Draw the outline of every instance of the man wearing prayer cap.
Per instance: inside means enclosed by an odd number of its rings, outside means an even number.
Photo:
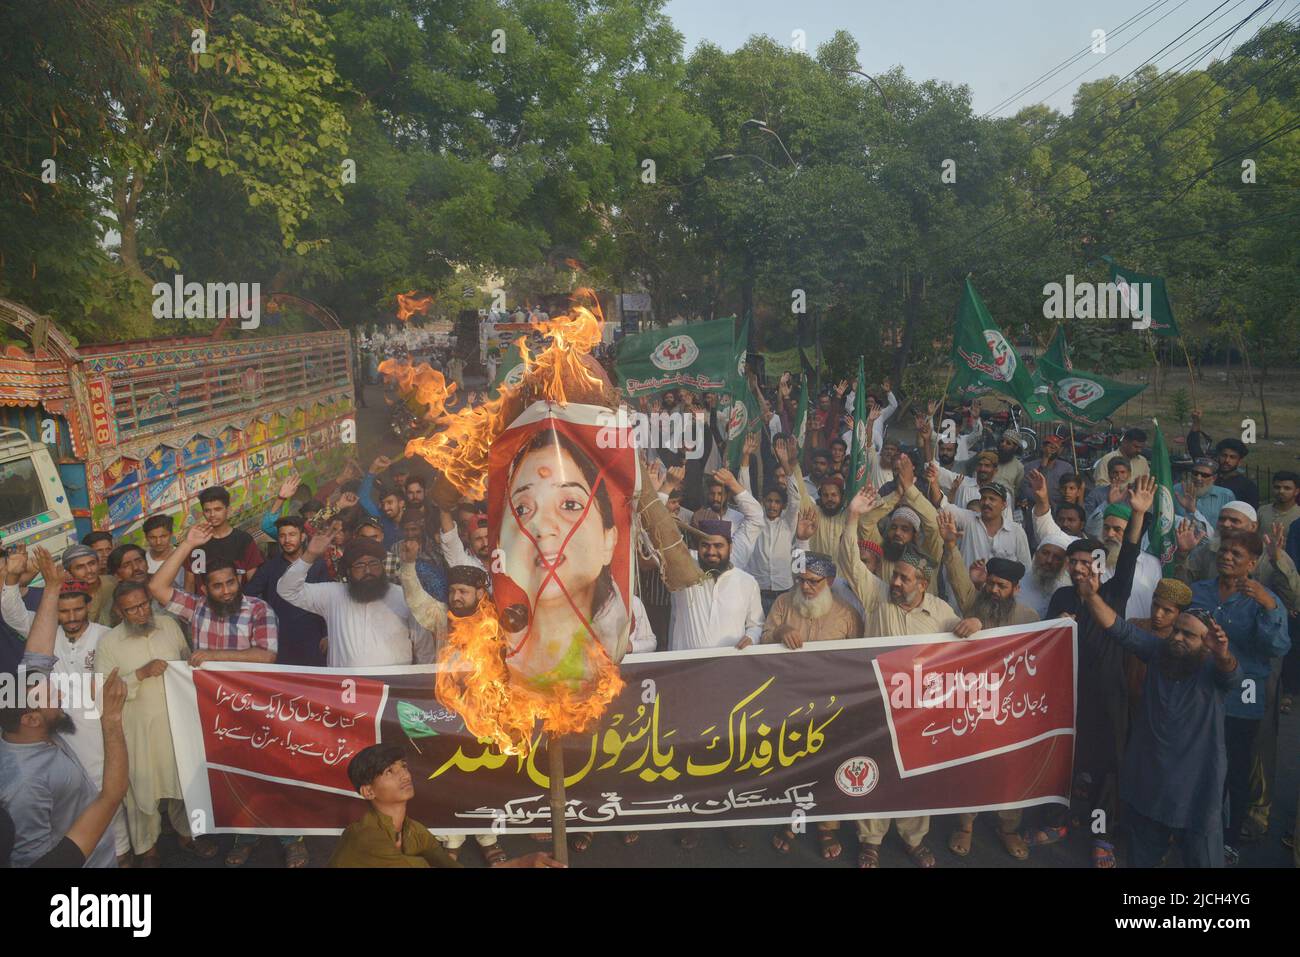
[[[862,636],[863,624],[861,616],[833,593],[832,585],[836,577],[836,566],[827,554],[808,552],[793,562],[794,587],[777,598],[766,619],[761,639],[764,644],[780,643],[791,649],[801,648],[807,642],[857,638]]]
[[[1184,582],[1175,578],[1162,578],[1156,586],[1152,595],[1149,618],[1131,620],[1134,626],[1161,639],[1169,639],[1177,616],[1193,603],[1191,588]],[[1135,653],[1126,654],[1126,672],[1128,680],[1131,717],[1136,717],[1140,703],[1142,688],[1145,679],[1146,665]]]
[[[706,518],[696,523],[697,531],[694,535],[698,566],[704,574],[696,583],[670,592],[669,649],[674,651],[701,648],[736,647],[743,641],[752,643],[761,637],[763,619],[760,590],[756,579],[746,571],[732,564],[733,524],[724,520]]]
[[[1024,450],[1023,438],[1019,432],[1013,429],[1009,429],[1004,432],[999,441],[997,452],[998,465],[992,481],[1012,490],[1019,489],[1024,479],[1025,469],[1020,457]]]
[[[306,579],[311,566],[324,555],[332,543],[329,533],[316,533],[303,553],[284,573],[275,588],[285,601],[322,617],[326,621],[328,638],[327,666],[335,668],[420,663],[431,663],[436,655],[432,634],[415,619],[403,596],[403,587],[389,583],[384,569],[387,551],[382,542],[355,536],[343,550],[338,570],[347,577],[347,583],[335,582],[308,583]]]
[[[894,489],[888,495],[880,496],[873,487],[867,486],[873,507],[859,520],[848,519],[841,535],[866,538],[880,543],[883,559],[880,568],[875,572],[882,581],[889,581],[895,564],[906,548],[911,547],[928,557],[931,563],[932,576],[929,584],[933,587],[942,545],[938,539],[935,507],[924,494],[918,483],[914,464],[909,456],[902,456],[896,461]],[[833,549],[838,550],[842,543],[836,542]]]
[[[857,612],[833,592],[832,585],[836,577],[836,566],[828,554],[809,552],[793,563],[794,587],[777,598],[767,616],[761,640],[765,644],[779,643],[790,649],[801,649],[805,643],[862,637],[864,620]],[[838,838],[840,821],[820,821],[817,826],[822,858],[828,861],[838,859],[843,850]],[[773,843],[778,853],[788,853],[797,836],[787,827],[774,834]],[[749,643],[745,639],[738,648]]]
[[[1234,500],[1223,505],[1219,513],[1213,539],[1204,537],[1200,528],[1185,520],[1179,525],[1178,548],[1174,571],[1175,576],[1188,584],[1216,577],[1220,543],[1223,537],[1238,532],[1258,532],[1265,536],[1266,549],[1251,577],[1276,594],[1289,611],[1300,609],[1300,580],[1295,563],[1283,548],[1285,542],[1272,535],[1269,529],[1260,529],[1256,509],[1246,501]]]
[[[979,620],[960,618],[947,603],[928,591],[932,564],[929,558],[912,546],[906,547],[893,566],[892,573],[884,588],[861,560],[855,538],[846,534],[842,539],[837,558],[841,571],[849,580],[865,611],[865,636],[873,637],[945,633],[950,632],[960,638],[969,637],[981,628]],[[930,868],[937,864],[933,854],[923,841],[929,829],[929,816],[896,819],[897,830],[912,861],[919,867]],[[889,829],[890,818],[858,821],[860,868],[879,867],[879,847]],[[847,507],[852,522],[873,509],[879,498],[868,485],[853,497]]]

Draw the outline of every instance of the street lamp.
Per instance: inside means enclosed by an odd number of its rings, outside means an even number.
[[[796,163],[778,134],[768,126],[766,122],[755,118],[751,118],[741,123],[741,128],[751,125],[755,126],[760,130],[773,136],[781,147],[787,158],[796,171],[798,170],[798,164]]]
[[[880,94],[886,110],[892,115],[893,111],[883,88],[875,78],[868,74],[860,70],[848,68],[835,68],[831,67],[832,72],[841,73],[851,73],[865,78],[872,83]]]
[[[715,156],[710,158],[709,162],[724,160],[732,160],[740,158],[749,158],[757,160],[775,171],[780,172],[779,168],[764,159],[760,156],[750,153],[740,154],[728,153]]]

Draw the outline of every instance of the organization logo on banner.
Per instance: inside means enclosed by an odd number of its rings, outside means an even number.
[[[1100,384],[1092,380],[1075,377],[1070,377],[1061,380],[1057,386],[1057,394],[1060,399],[1079,409],[1083,409],[1103,397],[1105,390]]]
[[[993,367],[988,373],[1000,381],[1009,382],[1014,376],[1017,366],[1017,361],[1014,351],[1003,335],[999,331],[986,329],[983,334],[993,360]]]
[[[685,368],[695,362],[700,353],[698,347],[690,336],[682,334],[671,337],[658,345],[650,356],[651,362],[659,369],[669,371]]]
[[[852,797],[862,797],[874,790],[880,779],[879,767],[872,758],[865,756],[855,756],[841,763],[835,772],[834,781],[841,792]]]

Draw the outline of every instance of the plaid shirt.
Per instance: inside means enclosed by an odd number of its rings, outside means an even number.
[[[164,606],[168,612],[191,624],[193,646],[195,650],[244,651],[255,647],[276,653],[278,642],[278,625],[275,613],[266,602],[256,598],[244,596],[238,613],[228,618],[219,617],[214,614],[207,599],[173,588],[172,599]]]

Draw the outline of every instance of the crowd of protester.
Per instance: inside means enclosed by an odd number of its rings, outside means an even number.
[[[852,422],[855,395],[846,380],[816,396],[801,443],[796,437],[797,393],[788,375],[763,397],[763,427],[745,441],[739,469],[727,469],[718,396],[677,389],[641,406],[704,416],[701,446],[643,450],[643,472],[687,541],[696,573],[681,581],[643,550],[631,626],[636,653],[778,644],[790,649],[835,639],[950,633],[963,639],[989,628],[1072,616],[1079,626],[1075,806],[997,811],[990,822],[996,842],[1016,861],[1086,828],[1093,867],[1115,867],[1118,836],[1132,865],[1155,866],[1176,843],[1186,865],[1214,867],[1235,861],[1241,844],[1264,836],[1274,804],[1278,716],[1289,710],[1298,670],[1291,637],[1300,603],[1297,474],[1276,472],[1269,504],[1240,468],[1249,448],[1232,438],[1211,446],[1196,420],[1187,440],[1194,464],[1174,490],[1178,518],[1172,575],[1145,549],[1156,489],[1140,428],[1127,430],[1119,447],[1080,474],[1062,436],[1047,434],[1031,460],[1014,428],[992,436],[976,401],[963,407],[956,430],[942,427],[939,403],[915,413],[907,442],[892,424],[900,408],[888,382],[869,390],[867,423]],[[65,710],[38,694],[0,708],[0,847],[15,867],[84,861],[87,866],[160,866],[159,837],[170,828],[184,852],[238,866],[247,862],[259,838],[241,834],[221,849],[211,836],[191,836],[168,723],[163,675],[169,662],[244,661],[342,669],[433,662],[454,618],[470,615],[491,592],[491,545],[483,501],[438,509],[428,494],[436,478],[425,462],[380,457],[364,471],[351,465],[324,499],[290,476],[260,524],[270,547],[230,523],[230,495],[218,486],[199,495],[203,518],[183,530],[169,514],[148,517],[140,546],[97,530],[55,558],[38,548],[7,552],[1,609],[10,672],[21,662],[33,690],[55,673],[105,677],[103,707]],[[464,837],[430,835],[403,811],[413,789],[399,749],[377,747],[354,758],[348,774],[372,809],[340,840],[333,862],[342,866],[447,866],[463,852]],[[891,824],[910,861],[923,868],[936,866],[928,816],[856,821],[856,863],[876,868]],[[976,815],[956,816],[941,846],[959,858],[973,849]],[[849,844],[840,822],[818,822],[816,844],[824,860],[839,859]],[[475,841],[489,865],[550,864],[544,854],[510,861],[491,834]],[[309,862],[302,838],[282,837],[286,866]],[[761,842],[786,855],[800,838],[783,827]],[[749,829],[726,828],[731,847],[745,850]],[[860,436],[864,479],[853,481],[854,442]],[[591,845],[591,833],[570,836],[576,852]],[[678,837],[685,848],[698,844],[700,830]]]

